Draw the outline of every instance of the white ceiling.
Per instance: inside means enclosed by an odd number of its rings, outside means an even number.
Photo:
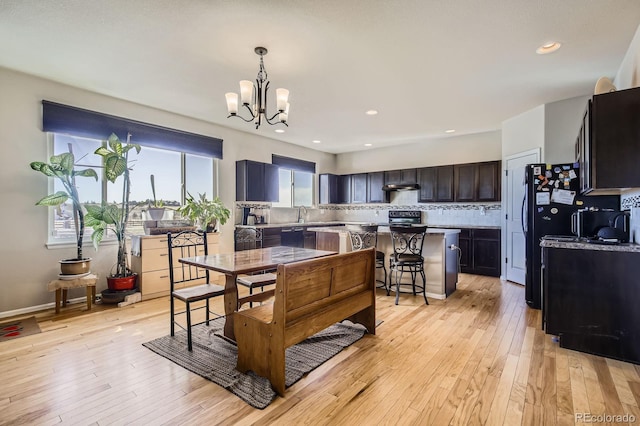
[[[539,105],[590,93],[600,76],[614,77],[640,22],[640,0],[629,0],[154,0],[1,0],[0,5],[0,65],[81,88],[245,131],[327,152],[338,153],[409,143],[445,136],[445,129],[456,129],[456,135],[498,130],[503,121]],[[224,92],[239,91],[238,80],[256,78],[259,58],[254,52],[256,45],[270,49],[264,60],[272,88],[284,87],[290,90],[290,127],[282,134],[273,133],[276,126],[263,125],[259,130],[237,118],[228,120]],[[551,40],[562,42],[562,49],[549,55],[536,55],[535,48]],[[379,110],[377,117],[364,115],[369,108]],[[276,107],[272,96],[269,108]]]

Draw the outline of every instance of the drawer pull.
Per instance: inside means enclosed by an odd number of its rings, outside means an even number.
[[[167,278],[170,276],[166,275],[162,275],[162,276],[159,277],[161,278]]]
[[[167,253],[163,253],[159,255],[162,257],[163,256],[168,256],[168,254]]]

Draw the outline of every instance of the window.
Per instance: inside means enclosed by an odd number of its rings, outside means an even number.
[[[271,204],[275,207],[295,207],[304,206],[309,207],[313,205],[313,188],[314,174],[295,170],[279,168],[279,202]]]
[[[154,175],[156,195],[156,200],[161,200],[168,209],[175,209],[183,203],[182,187],[195,196],[199,193],[206,193],[208,198],[216,196],[214,181],[217,162],[214,158],[143,146],[139,154],[132,153],[131,157],[132,169],[130,174],[131,188],[130,201],[137,206],[131,210],[128,232],[132,234],[144,234],[143,223],[146,219],[144,211],[153,197],[150,176]],[[77,137],[53,133],[53,153],[58,154],[72,150],[77,163],[85,167],[95,167],[100,177],[101,157],[93,153],[104,141]],[[103,199],[109,202],[121,203],[122,176],[115,183],[96,181],[91,178],[79,177],[77,183],[80,201],[84,203],[100,203]],[[73,241],[75,237],[71,203],[66,203],[54,211],[51,227],[49,243]],[[85,243],[90,241],[91,228],[85,228]],[[62,185],[54,180],[54,190],[63,190]],[[171,219],[171,213],[165,213],[164,219]]]

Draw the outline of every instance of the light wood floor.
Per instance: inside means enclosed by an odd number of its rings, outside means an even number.
[[[381,291],[377,300],[377,318],[383,320],[375,336],[367,335],[288,389],[285,398],[278,398],[265,410],[255,410],[227,391],[142,347],[142,343],[168,333],[168,299],[157,299],[125,307],[97,306],[89,313],[83,304],[73,305],[56,317],[52,310],[37,314],[43,333],[0,344],[0,424],[208,424],[315,424],[347,425],[398,424],[441,425],[453,424],[522,425],[575,424],[575,413],[634,415],[636,425],[640,420],[640,366],[562,349],[540,330],[540,312],[526,308],[523,287],[492,278],[461,274],[457,292],[445,301],[430,300],[431,306],[423,305],[421,296],[402,295],[399,307]]]

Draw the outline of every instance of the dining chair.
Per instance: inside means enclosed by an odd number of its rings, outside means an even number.
[[[192,327],[205,323],[209,326],[210,314],[214,314],[216,318],[221,316],[210,310],[209,299],[224,295],[224,287],[216,284],[210,284],[209,270],[182,263],[174,263],[174,257],[177,259],[187,257],[191,257],[208,254],[207,241],[207,232],[189,231],[183,231],[175,234],[167,233],[170,283],[170,294],[171,336],[174,336],[176,325],[185,330],[187,334],[188,350],[192,352]],[[205,309],[205,320],[192,324],[192,311]],[[184,311],[175,312],[175,299],[182,301],[185,305]],[[186,314],[186,328],[176,320],[176,316]],[[192,307],[192,302],[205,301],[204,305]],[[197,283],[204,282],[204,284]]]
[[[377,246],[378,225],[348,225],[347,228],[351,242],[352,247],[352,251],[356,251]],[[384,281],[376,280],[377,282],[381,282],[384,286],[377,286],[380,288],[384,288],[389,295],[389,290],[387,286],[387,271],[385,265],[385,253],[376,249],[376,261],[375,263],[376,269],[383,269],[384,273]]]
[[[247,275],[239,276],[236,281],[238,285],[239,284],[249,289],[249,294],[252,295],[254,288],[259,288],[263,290],[265,286],[271,285],[276,283],[277,274],[270,272],[266,272],[264,273],[259,273],[252,275]],[[250,302],[248,306],[253,307],[253,302]]]
[[[423,246],[427,228],[426,226],[390,226],[390,230],[393,248],[393,253],[390,258],[390,276],[395,272],[395,304],[398,305],[402,285],[410,285],[401,283],[404,272],[409,272],[411,276],[412,295],[417,295],[416,288],[422,293],[426,304],[429,305],[426,295],[426,278],[424,270],[424,258],[422,254]],[[422,286],[416,286],[416,279],[418,272],[421,276],[422,280]],[[394,286],[390,283],[389,290]]]

